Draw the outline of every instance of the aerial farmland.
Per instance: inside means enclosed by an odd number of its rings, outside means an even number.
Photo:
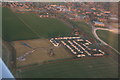
[[[97,32],[98,36],[97,37],[94,35],[95,29],[101,28],[101,26],[97,27],[95,27],[92,23],[91,17],[92,10],[94,13],[94,15],[98,13],[93,10],[100,10],[99,8],[93,9],[95,8],[91,8],[90,7],[91,11],[88,10],[83,7],[78,8],[76,5],[80,5],[82,4],[70,3],[48,3],[38,3],[40,4],[34,3],[27,3],[13,2],[11,3],[3,3],[2,12],[2,26],[3,24],[2,30],[2,34],[4,50],[4,56],[6,64],[9,64],[10,71],[11,71],[14,76],[14,77],[19,78],[117,78],[118,76],[118,61],[117,63],[118,57],[117,59],[118,55],[119,52],[113,49],[106,43],[109,39],[105,39],[105,37],[103,36],[106,36],[107,32],[105,33],[99,31]],[[110,45],[114,46],[118,43],[116,42],[115,44],[116,38]],[[104,17],[110,15],[110,13],[104,13]],[[74,7],[69,7],[65,5],[74,5]],[[99,37],[104,39],[103,41],[102,41],[97,38]],[[88,12],[89,17],[84,15],[85,13],[87,14]],[[103,13],[101,10],[101,15]],[[111,35],[112,37],[115,35]]]

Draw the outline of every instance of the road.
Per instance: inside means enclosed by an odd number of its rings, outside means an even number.
[[[101,28],[97,28],[93,26],[93,25],[89,23],[90,24],[92,28],[92,32],[96,39],[100,41],[102,44],[106,45],[112,49],[117,53],[120,54],[118,51],[119,50],[117,50],[108,44],[98,37],[97,33],[95,32],[98,30],[104,30],[113,31],[113,29]]]

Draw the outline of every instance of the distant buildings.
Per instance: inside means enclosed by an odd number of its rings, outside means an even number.
[[[111,23],[116,23],[118,22],[118,18],[115,16],[110,16],[112,15],[111,12],[103,8],[93,7],[85,7],[86,4],[82,3],[84,4],[78,5],[78,6],[72,3],[58,4],[49,4],[45,5],[47,4],[44,5],[41,3],[40,2],[38,6],[40,7],[34,7],[38,5],[37,4],[29,3],[19,3],[15,2],[17,3],[9,3],[10,7],[14,7],[16,10],[16,12],[33,12],[38,13],[40,18],[46,18],[53,17],[53,18],[60,14],[65,15],[65,17],[71,20],[76,21],[84,21],[88,23],[89,22],[95,21],[93,22],[94,26],[99,26],[103,27],[106,25],[104,24]],[[3,6],[6,5],[5,2]],[[44,14],[39,14],[41,13],[46,13]],[[47,14],[47,12],[49,13],[51,14]]]

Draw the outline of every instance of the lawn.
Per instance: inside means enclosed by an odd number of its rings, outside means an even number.
[[[15,13],[11,11],[11,10],[7,8],[3,8],[3,16],[2,20],[3,28],[2,27],[3,35],[3,39],[7,41],[25,40],[39,38],[48,38],[61,36],[70,35],[71,31],[71,30],[66,24],[62,22],[57,19],[51,18],[39,18],[36,14],[30,13]]]
[[[113,78],[117,77],[118,73],[117,69],[118,67],[116,61],[115,63],[111,57],[101,57],[103,58],[87,59],[84,58],[77,61],[69,61],[54,63],[43,64],[43,65],[31,67],[32,68],[25,69],[20,72],[19,73],[18,71],[19,77],[26,78]],[[111,62],[112,60],[112,64]]]
[[[119,35],[112,32],[103,30],[98,30],[97,33],[100,38],[104,41],[110,45],[114,48],[118,50],[118,38],[120,38],[120,36],[117,36]]]

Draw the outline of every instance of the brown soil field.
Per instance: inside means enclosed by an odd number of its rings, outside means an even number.
[[[62,46],[55,47],[52,45],[48,39],[34,39],[32,40],[27,40],[13,41],[12,43],[16,50],[16,58],[23,55],[24,54],[29,51],[33,51],[32,50],[33,47],[34,50],[35,48],[35,51],[29,55],[26,56],[26,60],[24,61],[20,61],[18,60],[16,61],[17,67],[36,63],[41,63],[45,61],[52,60],[61,59],[73,57],[73,55],[66,50],[64,50],[66,49]],[[50,49],[51,48],[53,47],[55,48],[53,50],[53,51],[55,55],[51,56],[49,55]],[[23,42],[31,46],[32,47],[32,48],[31,48],[27,47],[21,44],[20,42]]]

